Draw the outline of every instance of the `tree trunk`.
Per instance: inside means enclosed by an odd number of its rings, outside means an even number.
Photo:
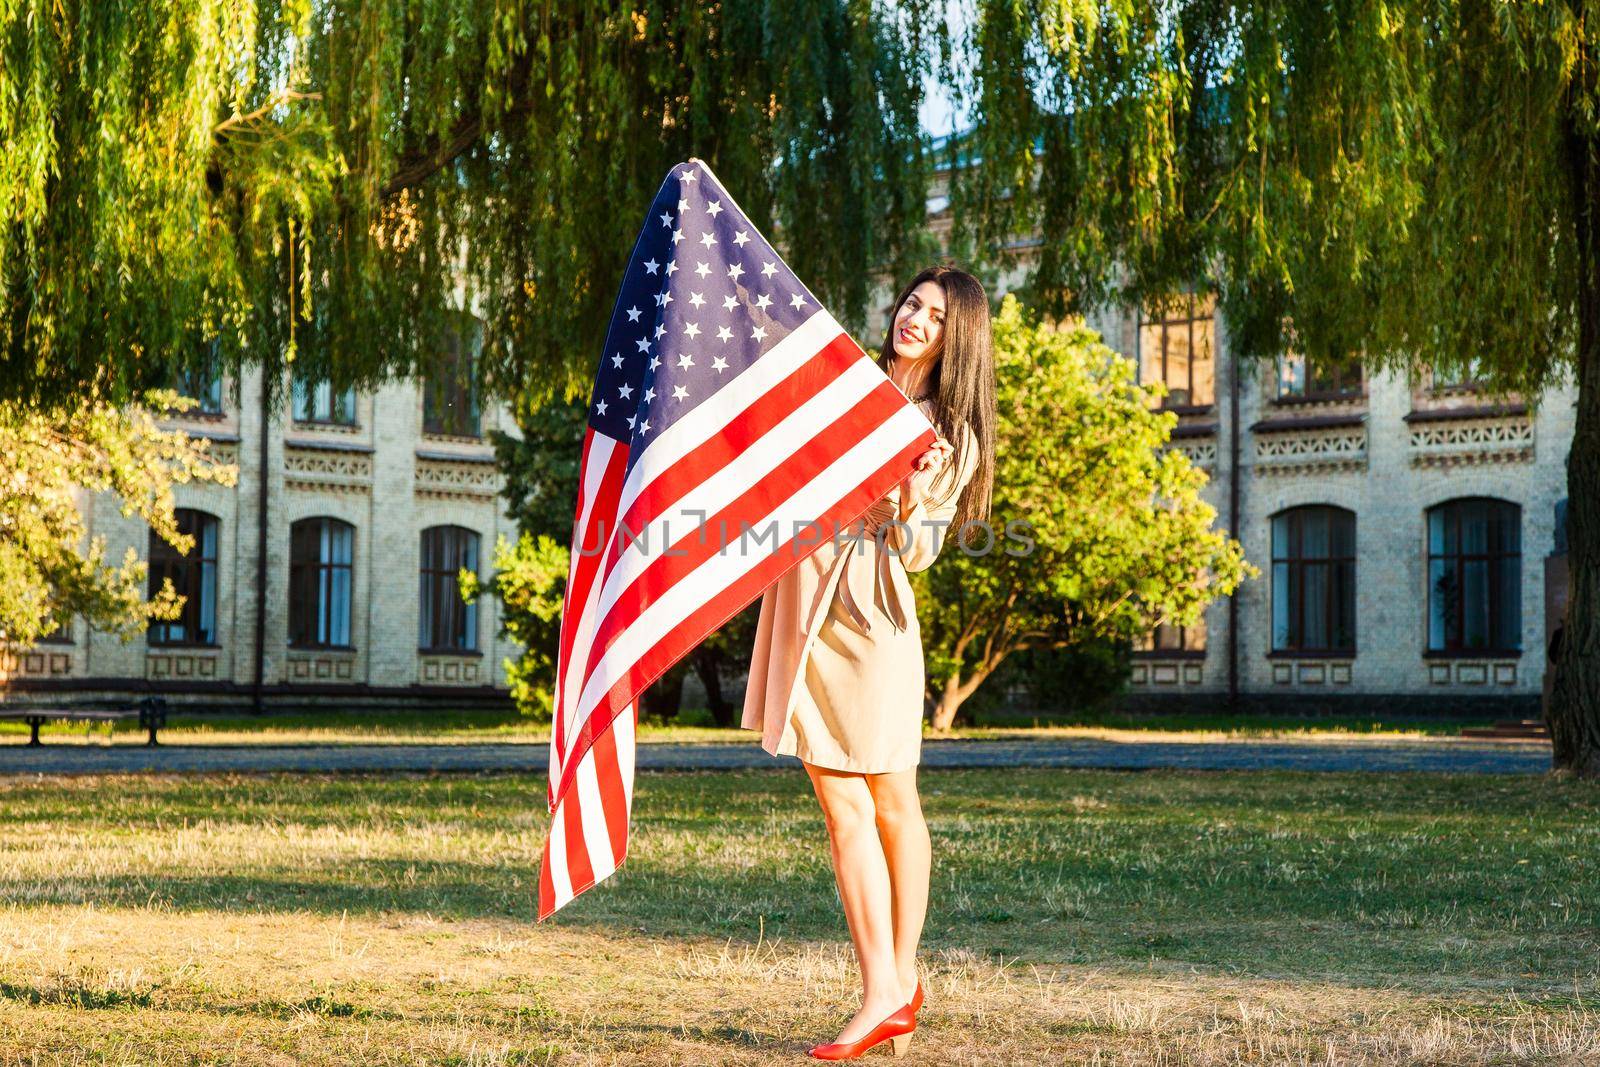
[[[932,714],[931,725],[933,729],[941,731],[950,729],[962,705],[985,679],[990,676],[1004,657],[1000,656],[993,663],[982,663],[964,683],[957,674],[952,674],[946,681]]]
[[[641,717],[662,721],[669,721],[675,718],[681,706],[683,684],[688,668],[688,661],[681,660],[644,689],[639,700],[639,710]]]
[[[736,727],[734,706],[726,699],[722,689],[719,664],[722,657],[716,650],[708,647],[703,643],[694,654],[695,670],[706,692],[710,712],[716,726],[726,728]]]
[[[1600,189],[1596,182],[1596,145],[1579,130],[1574,103],[1568,98],[1566,149],[1579,266],[1577,363],[1579,392],[1573,440],[1568,458],[1569,601],[1547,718],[1552,734],[1554,768],[1588,778],[1600,778],[1600,219],[1596,218],[1593,197]]]

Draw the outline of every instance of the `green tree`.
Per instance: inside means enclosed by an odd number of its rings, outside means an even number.
[[[210,339],[227,364],[260,361],[275,384],[288,360],[337,387],[428,367],[461,306],[486,320],[481,378],[504,396],[576,395],[586,389],[638,216],[670,166],[693,154],[708,160],[758,224],[807,235],[787,250],[791,264],[841,314],[861,316],[875,267],[905,262],[922,220],[925,162],[917,114],[930,53],[917,0],[892,17],[862,0],[756,0],[727,4],[553,0],[464,4],[454,0],[175,0],[157,5],[24,0],[0,6],[0,396],[24,399],[76,396],[102,378],[113,402],[157,383]]]
[[[132,637],[153,620],[176,618],[182,603],[168,579],[154,597],[146,597],[147,566],[131,548],[119,563],[108,560],[104,538],[88,536],[80,502],[89,493],[109,491],[121,499],[123,515],[143,518],[156,534],[183,553],[192,549],[193,537],[179,533],[174,512],[174,485],[193,481],[234,482],[237,468],[215,462],[206,440],[160,428],[148,408],[120,408],[99,400],[34,409],[0,401],[0,641],[26,647],[55,631],[70,616],[82,616],[95,628]],[[188,405],[173,393],[156,393],[147,398],[155,410]]]
[[[1070,649],[1110,640],[1125,643],[1161,623],[1196,624],[1205,605],[1256,573],[1235,541],[1212,528],[1217,512],[1198,496],[1206,478],[1180,451],[1163,449],[1177,416],[1150,408],[1152,392],[1137,385],[1135,365],[1103,345],[1095,333],[1079,325],[1060,327],[1030,319],[1014,296],[1006,296],[994,321],[998,431],[992,515],[1006,524],[962,547],[953,530],[936,566],[912,575],[925,641],[934,729],[948,729],[964,701],[1012,654],[1027,649]]]
[[[1579,391],[1576,431],[1568,461],[1572,601],[1551,711],[1556,766],[1600,777],[1600,218],[1600,8],[1591,2],[1498,3],[1481,0],[1351,0],[1343,3],[1093,0],[976,0],[976,14],[950,71],[978,123],[961,148],[984,163],[958,173],[952,202],[965,239],[992,250],[1019,231],[1043,236],[1032,289],[1050,312],[1159,299],[1196,284],[1214,284],[1237,352],[1265,358],[1283,349],[1291,324],[1301,350],[1334,358],[1356,355],[1376,366],[1458,369],[1473,356],[1492,387],[1537,399],[1541,388],[1575,374]]]

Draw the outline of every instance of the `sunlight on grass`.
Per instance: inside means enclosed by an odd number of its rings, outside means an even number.
[[[45,778],[0,780],[0,1051],[21,1062],[196,1061],[331,1063],[764,1063],[803,1055],[805,1043],[830,1037],[853,1009],[857,983],[815,801],[799,773],[640,774],[631,857],[617,875],[544,924],[531,923],[545,784],[537,776]],[[921,963],[928,1000],[912,1053],[920,1063],[1169,1062],[1579,1062],[1599,1056],[1600,791],[1582,783],[1424,775],[1122,773],[1005,769],[921,773],[937,858]]]

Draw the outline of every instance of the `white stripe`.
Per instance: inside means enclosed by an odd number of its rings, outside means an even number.
[[[631,807],[634,783],[636,734],[635,727],[635,706],[629,705],[614,721],[612,728],[616,743],[618,768],[625,794],[626,810],[631,818]]]
[[[599,787],[595,753],[591,747],[579,762],[574,785],[579,803],[580,824],[595,882],[599,881],[616,869],[606,822],[604,807]]]
[[[756,565],[765,555],[730,553],[713,555],[642,611],[606,650],[584,687],[578,706],[579,719],[586,719],[615,682],[674,627],[705,603],[704,589],[726,589]],[[764,518],[757,530],[776,523],[781,545],[793,536],[794,524],[808,522],[823,514],[861,481],[862,472],[876,469],[884,459],[911,443],[926,428],[927,419],[914,407],[904,406]]]
[[[573,895],[567,864],[564,815],[559,809],[552,823],[548,843],[548,859],[554,895],[554,907],[559,908],[572,899]]]

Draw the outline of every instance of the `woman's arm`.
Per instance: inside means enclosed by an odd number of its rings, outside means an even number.
[[[961,494],[976,469],[978,459],[975,433],[963,426],[963,445],[934,481],[928,496],[913,498],[908,506],[904,485],[898,519],[905,525],[892,527],[885,540],[898,554],[907,571],[913,572],[928,569],[938,556],[958,507]]]

